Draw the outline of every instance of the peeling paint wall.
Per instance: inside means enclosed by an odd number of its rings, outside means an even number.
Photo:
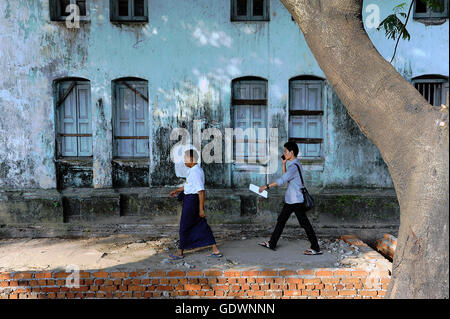
[[[301,32],[279,0],[270,0],[270,22],[230,22],[230,4],[228,0],[216,1],[207,0],[189,1],[167,0],[149,0],[149,23],[111,23],[109,17],[109,0],[90,0],[90,21],[81,23],[80,29],[67,29],[64,22],[50,22],[48,0],[1,0],[0,8],[0,188],[57,188],[57,174],[55,166],[55,102],[53,81],[67,77],[80,77],[90,81],[91,91],[93,145],[92,178],[93,188],[108,188],[113,186],[112,139],[112,81],[124,77],[138,77],[148,81],[150,154],[148,181],[150,186],[174,185],[180,182],[169,159],[171,146],[178,142],[168,140],[173,127],[184,127],[192,132],[193,120],[202,120],[202,129],[217,128],[224,134],[224,128],[231,127],[231,80],[244,76],[257,76],[268,80],[268,127],[277,127],[281,152],[288,133],[288,101],[289,79],[299,75],[312,75],[325,78],[308,47]],[[310,185],[321,187],[393,187],[389,173],[376,148],[358,129],[331,88],[326,84],[326,105],[324,119],[324,161],[320,163],[305,163],[305,178]],[[412,37],[410,42],[401,42],[394,65],[399,72],[408,78],[426,73],[448,75],[448,19],[443,25],[429,27],[412,20],[408,27]],[[282,168],[273,177],[237,169],[234,164],[203,164],[208,185],[219,187],[247,187],[249,182],[261,184],[278,176]],[[383,33],[372,29],[367,31],[380,53],[389,59],[395,43],[385,38]],[[382,20],[399,1],[379,2]]]

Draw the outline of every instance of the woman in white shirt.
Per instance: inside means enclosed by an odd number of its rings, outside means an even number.
[[[212,252],[207,256],[217,258],[222,256],[217,246],[213,235],[211,229],[206,220],[206,216],[204,212],[205,190],[204,184],[205,180],[204,174],[202,168],[197,164],[198,155],[194,149],[186,151],[184,158],[185,164],[189,169],[187,175],[185,184],[181,187],[171,192],[169,197],[175,197],[179,192],[178,199],[183,201],[183,205],[180,223],[180,228],[179,232],[180,238],[180,243],[177,253],[168,255],[172,259],[180,259],[184,258],[183,251],[186,249],[190,249],[212,245]]]

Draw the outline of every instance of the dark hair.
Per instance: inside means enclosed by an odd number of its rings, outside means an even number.
[[[293,151],[295,157],[296,155],[296,158],[299,152],[298,146],[295,142],[291,141],[289,141],[285,143],[284,146],[288,151]]]
[[[188,149],[190,150],[186,150],[185,153],[187,155],[195,162],[198,160],[198,156],[197,152],[193,149]]]

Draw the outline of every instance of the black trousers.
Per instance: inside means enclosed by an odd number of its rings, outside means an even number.
[[[293,212],[294,212],[299,222],[300,226],[304,229],[311,244],[311,249],[314,249],[316,251],[321,251],[314,231],[306,215],[303,203],[289,204],[285,203],[281,212],[277,219],[277,223],[270,239],[269,244],[271,248],[275,248],[284,228],[287,221]]]

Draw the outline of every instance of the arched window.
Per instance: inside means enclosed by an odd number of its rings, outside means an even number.
[[[289,80],[289,140],[297,142],[299,149],[299,156],[306,158],[319,158],[323,156],[323,114],[324,116],[323,95],[324,81],[320,78],[312,76],[299,76]]]
[[[126,158],[149,157],[149,137],[148,104],[148,81],[136,78],[122,78],[114,81],[112,86],[114,94],[113,105],[113,139],[114,143],[113,152],[113,157]]]
[[[55,81],[56,105],[56,113],[57,151],[58,157],[83,157],[92,156],[92,114],[90,90],[90,81],[78,78],[67,78]]]
[[[266,146],[265,142],[266,138],[259,129],[265,129],[267,135],[267,80],[256,77],[244,77],[232,81],[232,109],[233,127],[235,130],[234,153],[234,157],[239,163],[249,159],[249,157],[262,159],[266,157]],[[250,134],[239,135],[237,128]]]
[[[444,76],[438,75],[423,75],[412,79],[412,83],[416,89],[420,92],[429,103],[434,106],[439,106],[446,103],[446,98],[449,91],[449,85],[448,78]]]

